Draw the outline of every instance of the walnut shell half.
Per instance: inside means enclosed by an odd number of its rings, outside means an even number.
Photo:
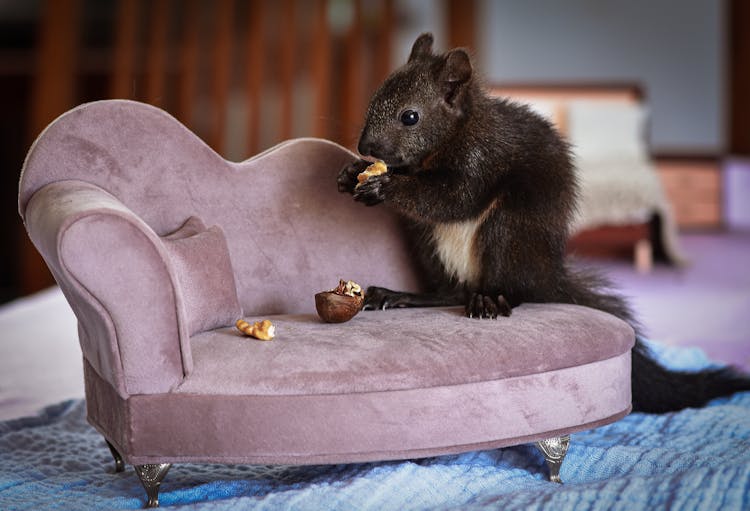
[[[364,301],[364,297],[361,291],[354,293],[344,292],[346,282],[342,280],[337,288],[329,291],[318,292],[315,296],[315,303],[318,314],[325,322],[334,323],[338,323],[345,322],[353,318],[362,308]],[[360,287],[353,283],[357,290]],[[347,289],[351,289],[351,284]]]

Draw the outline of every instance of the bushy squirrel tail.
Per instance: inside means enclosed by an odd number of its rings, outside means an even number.
[[[750,390],[750,376],[730,367],[693,372],[669,370],[657,362],[647,346],[641,341],[642,329],[625,298],[613,292],[611,283],[595,271],[577,268],[568,270],[566,282],[563,286],[565,296],[569,302],[594,308],[613,314],[632,325],[636,333],[636,342],[632,352],[632,363],[631,380],[633,411],[650,413],[662,413],[679,410],[690,407],[701,407],[713,398],[730,395],[739,391]]]
[[[723,396],[727,396],[739,391],[750,390],[750,377],[731,367],[725,367],[694,372],[670,371],[656,362],[647,346],[637,338],[632,353],[632,372],[631,377],[633,410],[649,413],[664,413],[690,407],[701,407],[712,399]]]

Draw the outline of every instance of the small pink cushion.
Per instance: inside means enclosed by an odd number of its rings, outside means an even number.
[[[191,216],[178,230],[162,238],[162,242],[170,256],[171,262],[176,273],[190,335],[233,324],[243,314],[238,300],[233,271],[226,240],[222,230],[217,225],[207,229],[201,220]]]

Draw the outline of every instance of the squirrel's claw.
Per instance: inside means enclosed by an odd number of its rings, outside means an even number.
[[[357,176],[371,163],[365,160],[358,160],[345,165],[340,171],[337,177],[337,181],[338,191],[342,193],[354,193],[355,188],[358,183]]]
[[[399,307],[404,305],[403,299],[405,294],[385,288],[375,286],[371,286],[366,289],[363,310],[384,310]]]
[[[470,318],[483,319],[481,318],[496,319],[499,315],[507,317],[511,315],[512,309],[505,298],[501,294],[495,299],[488,295],[483,295],[479,293],[473,293],[466,304],[465,311],[466,315]]]
[[[391,178],[388,174],[382,174],[380,175],[371,177],[356,186],[354,192],[354,200],[361,202],[368,206],[373,206],[384,201],[386,197],[384,187],[386,185],[390,182]]]

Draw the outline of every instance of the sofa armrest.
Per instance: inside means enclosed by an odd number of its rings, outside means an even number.
[[[29,235],[49,266],[78,319],[81,346],[84,356],[100,375],[123,396],[166,392],[181,382],[186,374],[190,372],[192,363],[187,326],[180,303],[179,288],[167,254],[157,234],[121,202],[103,189],[88,183],[70,180],[53,183],[45,186],[34,194],[25,211],[24,219]]]

